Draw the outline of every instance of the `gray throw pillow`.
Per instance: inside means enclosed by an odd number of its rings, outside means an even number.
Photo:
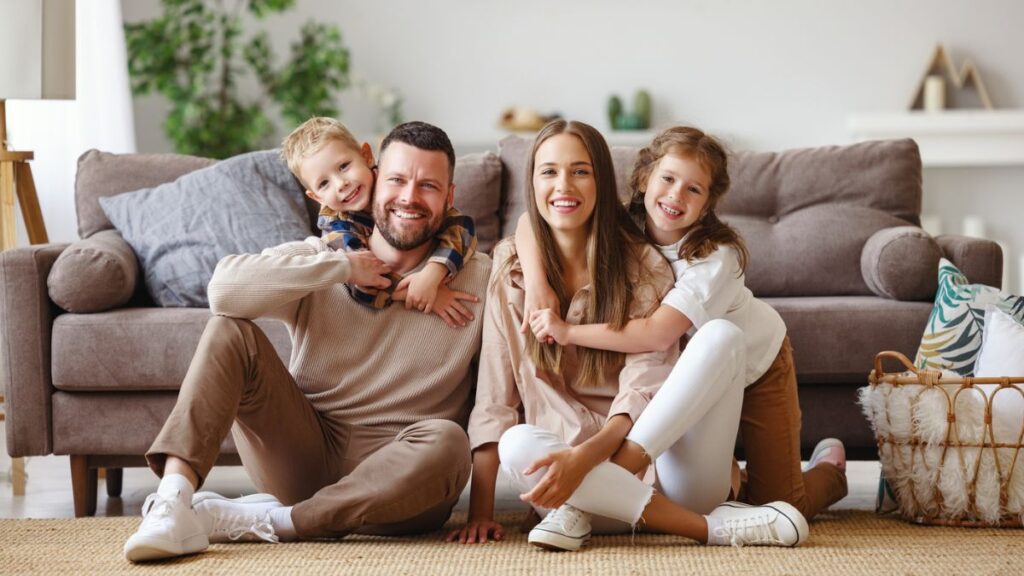
[[[275,151],[262,151],[240,155],[185,175],[173,182],[150,188],[99,199],[103,211],[135,252],[143,268],[146,287],[156,304],[167,307],[208,307],[207,287],[216,263],[227,254],[256,253],[267,247],[309,236],[310,226],[302,188]]]

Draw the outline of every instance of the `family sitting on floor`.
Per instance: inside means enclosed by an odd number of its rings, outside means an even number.
[[[710,545],[798,545],[808,537],[807,520],[846,495],[845,453],[838,439],[819,442],[806,471],[800,468],[800,417],[793,355],[781,316],[744,286],[747,252],[742,239],[714,211],[730,185],[725,151],[716,139],[692,127],[669,127],[639,152],[632,173],[628,206],[620,204],[609,147],[599,132],[584,123],[555,120],[539,131],[527,162],[527,207],[514,236],[498,243],[490,257],[476,251],[473,221],[453,208],[455,152],[445,132],[421,121],[399,125],[382,141],[376,165],[371,150],[334,119],[312,118],[285,138],[282,155],[309,195],[322,206],[318,223],[322,236],[220,260],[208,288],[212,313],[172,412],[147,454],[148,465],[163,479],[143,505],[141,524],[123,548],[133,563],[201,552],[213,542],[339,538],[351,533],[394,535],[436,531],[443,526],[472,476],[468,523],[447,534],[447,541],[468,544],[502,539],[504,529],[494,517],[495,483],[500,466],[537,517],[528,542],[549,550],[577,550],[594,533],[645,531],[676,534]],[[261,493],[234,499],[199,491],[229,430],[249,475]],[[253,318],[278,318],[288,326],[294,347],[288,367]],[[733,456],[738,431],[742,434],[748,464],[742,474]]]

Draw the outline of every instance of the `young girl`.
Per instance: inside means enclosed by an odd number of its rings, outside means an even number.
[[[630,321],[621,330],[606,324],[566,323],[553,309],[532,310],[527,321],[538,339],[625,353],[664,349],[675,345],[683,334],[692,337],[713,319],[722,318],[735,324],[743,333],[747,359],[744,396],[740,428],[747,458],[745,500],[753,505],[777,499],[791,503],[809,519],[846,495],[845,454],[839,440],[825,439],[816,448],[807,471],[800,470],[800,414],[792,352],[783,321],[773,308],[753,296],[743,283],[747,252],[739,235],[717,217],[715,209],[730,185],[726,152],[715,139],[694,127],[673,127],[662,132],[638,154],[631,179],[632,198],[629,211],[644,227],[648,237],[672,264],[677,282],[651,317]],[[523,270],[542,301],[546,290],[541,272],[523,255]],[[536,249],[517,240],[522,254]]]
[[[796,509],[782,502],[756,508],[723,503],[730,489],[730,471],[744,383],[745,350],[740,330],[724,320],[710,322],[695,336],[677,363],[678,347],[626,354],[545,343],[519,329],[524,317],[524,272],[511,240],[497,245],[485,312],[476,401],[468,428],[474,458],[469,523],[449,535],[449,540],[470,543],[502,538],[503,529],[493,518],[496,475],[500,464],[522,492],[521,498],[547,517],[530,533],[529,542],[546,548],[575,550],[591,536],[591,514],[602,531],[628,531],[642,519],[646,529],[682,535],[709,544],[750,544],[797,545],[807,537],[807,523]],[[621,326],[651,313],[673,286],[669,266],[645,240],[617,199],[610,153],[600,133],[583,123],[554,121],[537,135],[527,166],[528,235],[539,249],[539,268],[556,295],[558,310],[576,321]],[[648,466],[647,456],[654,461],[657,475],[654,488],[635,476]]]

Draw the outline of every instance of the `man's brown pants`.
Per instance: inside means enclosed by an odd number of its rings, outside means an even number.
[[[796,374],[788,335],[784,340],[777,357],[764,375],[745,390],[741,415],[740,430],[747,462],[744,500],[754,505],[777,500],[788,502],[797,508],[808,520],[847,494],[847,477],[833,465],[825,463],[805,472],[800,469],[800,443],[801,413],[798,400]]]
[[[470,455],[467,435],[457,423],[438,419],[421,421],[398,431],[346,424],[316,411],[297,385],[264,333],[250,321],[216,316],[209,320],[172,412],[146,456],[151,468],[161,477],[168,454],[188,461],[202,483],[218,456],[222,440],[230,430],[246,470],[260,491],[272,494],[287,505],[293,505],[292,518],[300,537],[337,537],[353,532],[397,535],[438,529],[446,522],[470,475]]]

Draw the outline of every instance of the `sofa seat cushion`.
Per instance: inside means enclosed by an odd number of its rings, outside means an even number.
[[[885,350],[893,350],[911,356],[915,353],[932,307],[928,302],[903,302],[872,296],[845,296],[841,297],[813,297],[765,298],[782,316],[793,347],[795,364],[800,384],[866,383],[876,353]]]
[[[186,373],[210,314],[209,309],[187,308],[129,308],[94,314],[62,314],[54,320],[52,344],[52,379],[55,389],[71,391],[145,391],[178,390]],[[256,321],[274,345],[283,362],[287,363],[291,349],[290,337],[285,326],[280,321],[261,319]]]
[[[53,395],[53,454],[126,455],[145,455],[173,408],[178,395],[169,392],[139,393],[110,393],[106,394],[58,392]],[[237,453],[230,433],[221,443],[221,453]]]

